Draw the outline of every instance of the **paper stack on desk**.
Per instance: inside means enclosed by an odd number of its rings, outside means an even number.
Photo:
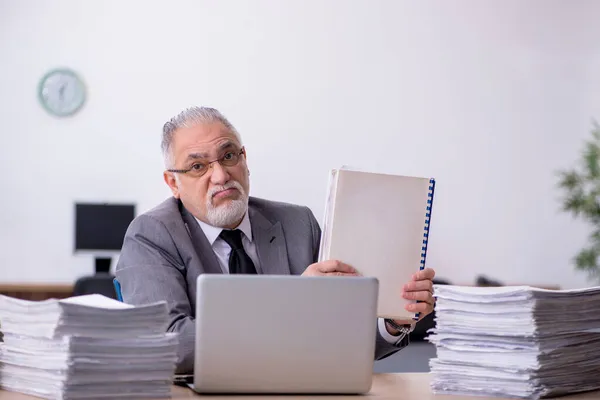
[[[62,300],[28,301],[0,296],[0,318],[4,341],[0,355],[0,386],[6,390],[15,391],[49,399],[105,398],[110,399],[169,398],[177,354],[177,335],[165,333],[168,318],[166,303],[162,302],[149,305],[136,307],[119,302],[100,295],[87,295]]]
[[[528,287],[460,287],[445,285],[436,285],[436,325],[428,339],[437,347],[437,357],[429,361],[433,377],[431,387],[435,393],[448,394],[539,398],[600,389],[600,330],[600,287],[575,290],[547,290]]]

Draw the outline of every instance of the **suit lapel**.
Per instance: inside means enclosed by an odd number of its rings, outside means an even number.
[[[181,203],[180,204],[182,217],[185,224],[195,250],[199,258],[202,267],[205,273],[223,273],[216,255],[215,254],[213,249],[198,223],[190,212],[189,213]]]
[[[288,259],[287,249],[282,227],[280,222],[273,223],[266,218],[260,211],[250,206],[249,209],[249,215],[252,228],[253,239],[256,244],[256,248],[260,262],[257,268],[259,273],[263,274],[290,275],[290,271]]]

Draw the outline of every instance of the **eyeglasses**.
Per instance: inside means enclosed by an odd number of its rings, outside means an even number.
[[[234,152],[230,151],[226,153],[218,159],[212,161],[201,163],[197,162],[193,164],[187,169],[169,169],[166,171],[177,173],[186,173],[191,176],[196,177],[200,177],[204,175],[211,167],[213,163],[217,162],[221,165],[225,167],[232,167],[238,164],[239,161],[242,154],[245,154],[245,150],[243,147],[241,150]]]

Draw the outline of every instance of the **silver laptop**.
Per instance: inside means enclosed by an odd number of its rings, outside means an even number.
[[[374,277],[308,277],[277,275],[237,275],[201,274],[197,282],[197,298],[194,384],[189,386],[200,393],[361,394],[371,390],[377,323],[376,313],[378,282]]]

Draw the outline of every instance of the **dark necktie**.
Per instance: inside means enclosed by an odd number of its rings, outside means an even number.
[[[245,251],[243,247],[241,235],[243,233],[238,229],[234,230],[224,230],[220,233],[220,237],[231,247],[231,251],[229,259],[229,270],[230,274],[257,274],[254,264],[249,256]]]

